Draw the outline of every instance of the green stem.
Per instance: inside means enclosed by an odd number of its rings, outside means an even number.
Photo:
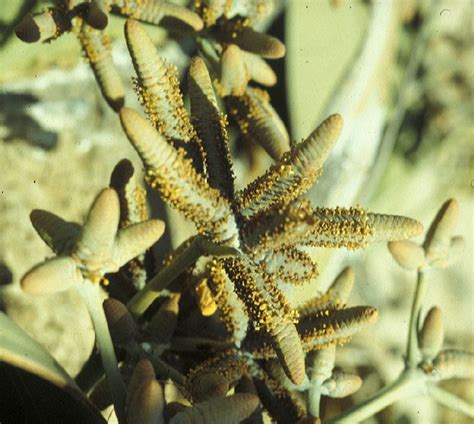
[[[103,366],[109,385],[117,418],[120,424],[125,423],[125,405],[126,389],[119,370],[107,322],[103,308],[99,285],[93,283],[88,281],[84,281],[79,291],[88,309],[94,328]]]
[[[139,319],[158,296],[160,292],[164,289],[186,269],[197,261],[202,255],[225,256],[234,256],[240,254],[235,248],[217,245],[198,235],[192,239],[191,244],[180,251],[175,258],[152,279],[148,282],[146,286],[140,291],[128,302],[127,307],[130,312],[135,319]]]
[[[433,385],[428,385],[428,392],[431,396],[431,397],[444,406],[449,408],[460,412],[466,415],[471,418],[474,418],[474,406],[468,403],[462,399],[451,393],[437,386]]]
[[[405,398],[411,395],[415,395],[420,394],[424,385],[420,383],[420,377],[418,373],[404,370],[397,380],[382,389],[365,401],[351,408],[340,415],[328,420],[328,423],[356,423],[366,419],[372,416],[398,400]]]
[[[319,384],[312,384],[307,393],[307,402],[309,415],[313,417],[318,418],[320,414],[321,388]]]
[[[418,328],[419,320],[423,299],[425,295],[427,287],[426,270],[419,270],[418,275],[417,282],[413,301],[410,316],[406,357],[406,366],[410,369],[414,369],[417,367],[420,357],[420,353],[418,345]]]

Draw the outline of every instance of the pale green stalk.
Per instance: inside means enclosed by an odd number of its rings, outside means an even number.
[[[86,305],[93,324],[102,362],[112,397],[117,418],[120,424],[125,424],[125,405],[126,389],[118,367],[113,345],[103,307],[100,290],[100,286],[89,281],[85,280],[82,284],[79,291]]]
[[[321,388],[319,384],[317,385],[313,384],[307,392],[307,398],[308,412],[310,416],[317,418],[320,416],[320,410],[321,392]]]
[[[419,320],[423,299],[425,295],[427,287],[426,273],[427,269],[421,269],[418,273],[416,288],[411,310],[409,326],[408,338],[406,356],[406,366],[411,369],[413,369],[417,367],[420,357],[420,352],[418,346],[418,328]]]

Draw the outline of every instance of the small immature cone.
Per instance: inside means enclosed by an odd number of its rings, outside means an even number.
[[[225,397],[229,389],[229,382],[224,376],[214,373],[204,373],[193,378],[189,385],[189,389],[194,400],[200,402],[214,398]]]
[[[423,247],[425,250],[427,259],[434,263],[445,260],[448,256],[451,243],[452,234],[458,218],[459,212],[459,207],[457,202],[455,199],[451,199],[446,201],[438,212],[428,231]]]
[[[388,247],[393,257],[398,264],[402,267],[409,270],[416,270],[420,268],[424,265],[425,261],[425,253],[423,248],[418,244],[412,241],[408,240],[402,240],[400,241],[392,241],[388,243]]]
[[[126,405],[126,409],[129,410],[130,409],[130,405],[136,395],[140,393],[140,389],[144,384],[149,382],[155,380],[155,372],[153,367],[150,361],[146,359],[141,359],[136,365],[133,372],[129,382],[127,390]]]
[[[254,395],[246,393],[240,393],[228,397],[215,399],[196,404],[191,408],[189,408],[177,414],[170,420],[170,424],[208,423],[238,423],[251,415],[258,406],[260,402],[258,397]]]
[[[114,344],[121,345],[125,344],[133,338],[136,333],[136,326],[132,317],[124,304],[117,300],[112,298],[109,298],[105,300],[103,305],[111,336],[114,342]]]
[[[84,14],[84,19],[89,26],[98,30],[104,30],[107,26],[108,22],[108,18],[106,12],[106,7],[103,1],[99,1],[93,0],[88,6],[87,10]]]
[[[27,273],[22,279],[20,283],[22,288],[26,293],[34,295],[45,295],[65,290],[82,281],[82,276],[77,267],[77,263],[70,257],[58,257],[48,260],[41,264],[36,266]]]
[[[161,237],[164,232],[165,226],[164,221],[154,219],[129,225],[118,232],[115,243],[113,255],[114,262],[120,265],[122,265],[141,254],[148,249]]]
[[[437,379],[441,380],[453,378],[474,378],[474,352],[461,351],[452,349],[452,350],[442,350],[433,361],[433,376]]]
[[[164,301],[164,302],[150,321],[149,330],[155,343],[164,344],[168,343],[173,335],[176,328],[179,310],[179,301],[181,296],[180,293],[174,293],[171,297]]]
[[[432,263],[432,265],[441,268],[443,268],[453,263],[460,258],[465,246],[465,239],[461,236],[456,236],[451,238],[450,246],[449,248],[448,257],[446,261],[440,260]]]
[[[229,44],[223,52],[221,58],[221,76],[220,80],[221,96],[233,95],[238,96],[243,95],[248,83],[249,77],[245,68],[242,56],[242,52],[239,47],[234,44]]]
[[[442,313],[440,307],[434,306],[429,311],[424,321],[418,337],[419,341],[419,347],[425,360],[431,360],[437,355],[441,348],[444,336]]]
[[[101,191],[96,197],[90,209],[76,246],[76,254],[82,262],[100,263],[102,261],[108,261],[110,257],[112,250],[119,223],[120,209],[118,196],[115,190],[107,188]]]
[[[164,399],[163,390],[159,382],[154,378],[145,382],[132,394],[127,411],[127,424],[164,424],[165,422],[163,414],[165,404]]]
[[[52,213],[47,211],[35,209],[30,214],[30,219],[35,230],[46,244],[58,255],[71,253],[70,252],[81,231],[81,226],[75,223],[69,222],[66,221]]]
[[[339,370],[335,370],[332,375],[332,377],[324,382],[323,387],[323,394],[326,394],[331,397],[336,398],[342,398],[350,395],[357,391],[361,387],[362,383],[362,379],[358,375],[344,372]]]
[[[57,37],[70,28],[70,21],[57,9],[51,8],[43,12],[34,16],[26,16],[15,29],[15,33],[19,39],[27,43],[31,43],[48,40]]]
[[[255,54],[243,51],[241,51],[242,56],[249,78],[256,82],[265,86],[270,87],[275,85],[277,81],[277,77],[275,73],[272,68],[268,65],[266,61],[259,56]]]
[[[272,59],[278,59],[284,57],[286,50],[285,45],[278,39],[269,35],[255,31],[249,27],[245,27],[230,36],[227,34],[223,34],[223,38],[228,42],[232,42],[237,45],[243,50],[260,55],[265,58]]]

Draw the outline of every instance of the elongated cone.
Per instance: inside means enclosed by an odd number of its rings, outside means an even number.
[[[303,350],[307,352],[325,347],[329,344],[339,344],[345,342],[352,336],[375,322],[378,317],[378,310],[369,306],[358,306],[342,309],[334,309],[322,310],[314,314],[302,317],[297,325],[298,332],[302,342]]]
[[[392,241],[388,243],[388,247],[393,257],[398,264],[402,267],[409,270],[416,270],[423,266],[425,262],[425,253],[423,248],[418,244],[412,241],[408,240],[401,240],[397,241]]]
[[[211,80],[206,66],[203,60],[198,57],[194,57],[191,62],[188,83],[188,88],[194,127],[202,141],[203,146],[206,153],[205,158],[208,184],[213,187],[218,189],[227,199],[234,199],[234,187],[233,183],[234,179],[228,143],[227,126],[227,121],[225,116],[219,111]]]
[[[287,375],[294,384],[300,384],[304,378],[304,356],[298,334],[295,327],[296,313],[290,306],[285,296],[272,280],[265,280],[253,263],[243,258],[227,258],[221,261],[233,285],[235,291],[244,304],[249,317],[253,320],[255,329],[263,332],[271,338],[271,343]]]
[[[301,242],[307,244],[314,246],[329,247],[345,247],[349,249],[356,249],[365,247],[367,243],[382,241],[401,240],[410,238],[421,234],[423,230],[423,226],[416,220],[403,216],[372,213],[367,213],[364,209],[356,208],[337,208],[332,209],[324,208],[315,208],[312,217],[314,221],[308,237]]]
[[[71,257],[59,257],[50,259],[43,263],[38,265],[28,272],[22,279],[20,283],[23,290],[30,294],[36,295],[49,294],[65,290],[82,281],[82,276],[78,269],[77,264]]]
[[[120,113],[121,123],[130,141],[139,154],[148,170],[147,179],[151,186],[159,190],[165,200],[180,211],[199,226],[199,230],[209,236],[214,240],[225,241],[235,237],[237,230],[234,215],[231,211],[229,202],[221,195],[219,191],[209,186],[202,176],[198,174],[184,154],[167,143],[165,139],[153,128],[151,124],[134,111],[124,107]]]
[[[141,359],[136,365],[133,372],[128,385],[127,391],[126,406],[127,410],[131,399],[143,383],[147,382],[156,378],[154,367],[148,359]]]
[[[444,334],[442,314],[440,308],[436,306],[431,308],[426,316],[418,336],[420,349],[425,360],[431,360],[437,355],[440,350],[443,343]]]
[[[272,332],[272,341],[273,347],[282,366],[287,376],[294,384],[298,385],[302,383],[305,377],[304,356],[299,336],[293,323],[282,323],[276,326]]]
[[[250,217],[270,208],[271,206],[280,204],[287,205],[309,189],[321,173],[323,164],[342,131],[343,120],[341,115],[336,114],[329,117],[314,130],[303,142],[296,145],[291,151],[286,153],[263,175],[250,184],[238,194],[237,200],[241,214],[245,216]]]
[[[105,32],[95,29],[85,23],[84,24],[79,35],[79,39],[84,53],[88,60],[93,71],[103,96],[112,109],[117,112],[123,107],[125,94],[121,78],[113,61],[111,49],[111,42],[108,36]]]
[[[357,391],[361,387],[362,383],[362,379],[358,375],[344,372],[336,369],[333,373],[331,378],[324,382],[323,387],[323,393],[331,397],[336,398],[342,398],[350,395]]]
[[[125,33],[127,44],[138,79],[137,83],[138,93],[155,128],[167,139],[175,139],[187,143],[195,137],[195,132],[190,120],[189,115],[184,107],[183,99],[180,89],[176,69],[170,66],[159,54],[153,42],[140,24],[130,18],[125,24]]]
[[[203,27],[204,23],[199,16],[187,7],[174,4],[172,2],[159,0],[128,0],[125,2],[120,2],[124,5],[120,7],[119,14],[144,22],[154,24],[160,24],[167,17],[176,19],[187,25],[195,31],[200,31]],[[118,0],[114,0],[114,2],[118,2]]]
[[[274,160],[278,160],[290,147],[289,135],[285,125],[275,109],[271,106],[269,94],[265,91],[254,87],[247,86],[243,94],[238,94],[238,90],[235,86],[238,95],[230,95],[225,98],[226,107],[230,115],[237,123],[244,138],[256,143],[260,145]]]
[[[289,390],[278,381],[270,376],[261,369],[254,378],[254,382],[260,399],[264,408],[267,410],[274,422],[283,423],[296,423],[300,419],[306,415],[306,409],[303,404],[303,400],[297,396],[297,392],[293,390]]]

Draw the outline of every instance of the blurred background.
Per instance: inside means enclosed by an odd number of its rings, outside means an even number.
[[[457,232],[466,238],[465,250],[450,268],[432,274],[425,306],[440,305],[445,318],[446,346],[474,350],[473,226],[474,208],[474,122],[472,118],[474,78],[473,7],[471,0],[381,0],[377,1],[275,0],[278,12],[268,24],[268,31],[286,43],[286,59],[270,62],[280,80],[270,91],[272,103],[288,126],[293,140],[300,141],[328,114],[339,111],[345,119],[344,131],[325,167],[324,174],[308,195],[316,206],[349,206],[358,204],[375,212],[408,215],[428,226],[442,203],[449,198],[456,198],[461,206]],[[29,268],[51,254],[34,231],[28,218],[32,208],[46,209],[72,221],[81,221],[96,193],[108,183],[113,166],[125,156],[133,161],[138,171],[142,165],[123,134],[117,119],[104,102],[88,65],[82,60],[79,44],[72,33],[46,44],[24,44],[15,37],[12,29],[27,12],[43,8],[46,2],[31,0],[11,0],[0,5],[0,259],[0,301],[4,310],[25,330],[44,345],[72,376],[77,374],[89,356],[94,343],[91,325],[84,306],[70,291],[45,299],[30,300],[19,291],[17,282]],[[375,245],[362,252],[333,251],[313,252],[319,263],[320,277],[309,285],[289,293],[295,304],[326,288],[345,265],[356,267],[356,285],[351,304],[371,304],[380,310],[378,323],[338,351],[337,363],[364,376],[364,384],[348,403],[360,400],[396,377],[402,368],[409,314],[416,275],[397,266],[384,245]],[[469,421],[422,398],[396,403],[370,422],[424,423]],[[161,51],[184,77],[190,54],[196,51],[191,39],[170,40],[164,30],[146,27]],[[131,83],[133,73],[123,37],[123,19],[113,18],[107,30],[113,38],[113,56],[127,85],[126,103],[139,108]],[[249,149],[234,148],[235,171],[241,186],[261,172],[272,162],[254,145]],[[167,234],[156,251],[158,256],[190,235],[194,228],[160,206],[152,196],[152,205],[168,223]],[[446,385],[460,396],[474,402],[474,387],[470,381]],[[347,405],[322,405],[331,414]]]

